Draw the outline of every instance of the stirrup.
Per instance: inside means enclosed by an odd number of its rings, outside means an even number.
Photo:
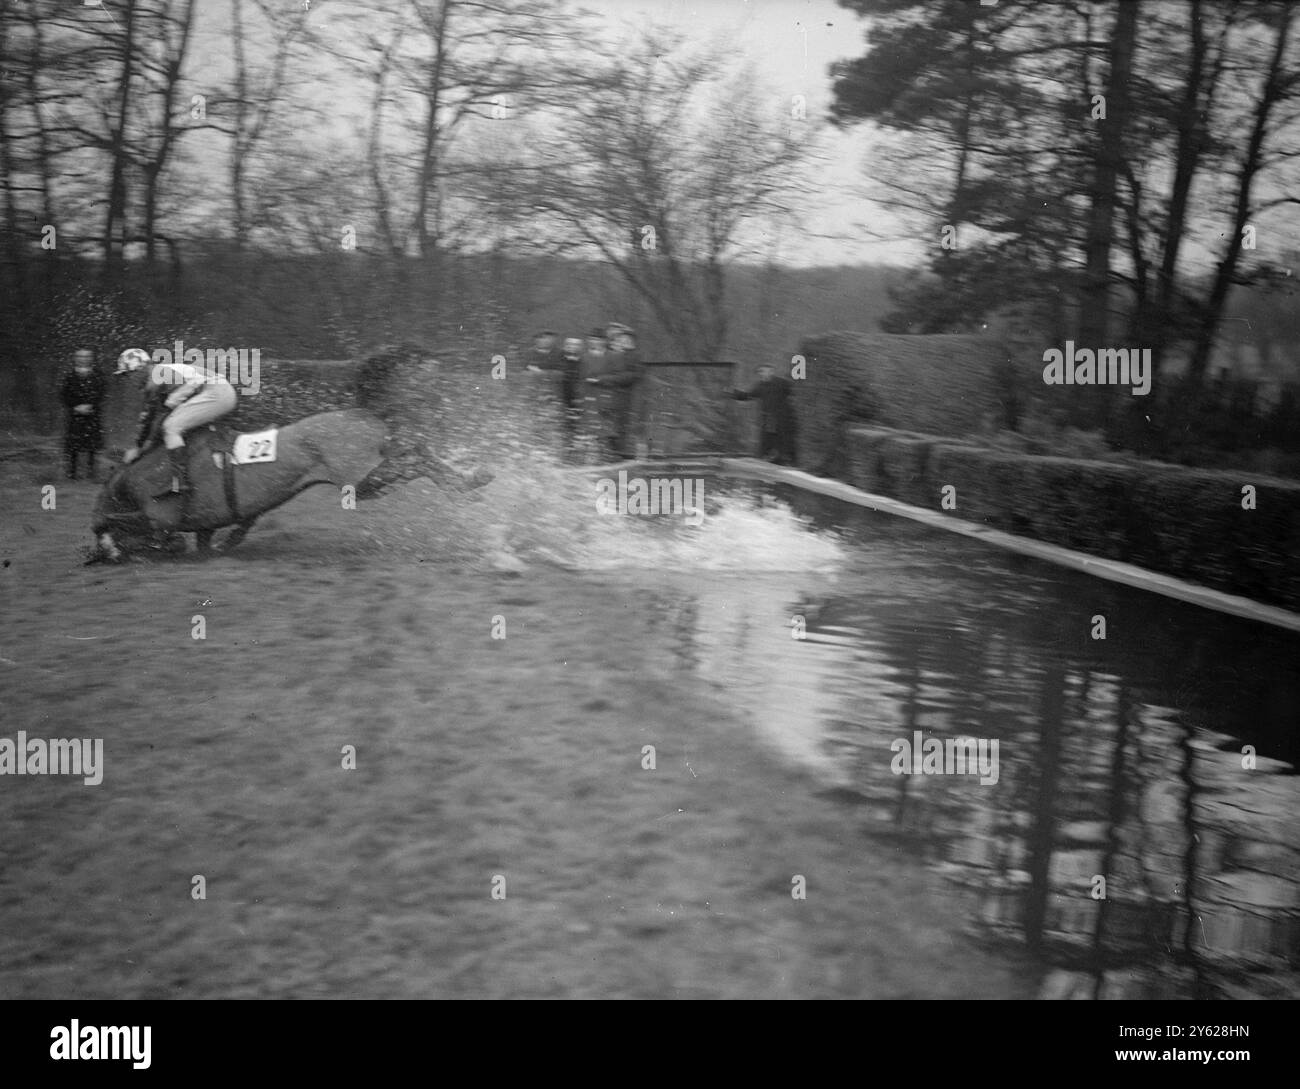
[[[161,499],[169,496],[178,495],[183,496],[192,491],[192,487],[184,486],[183,482],[174,475],[168,487],[158,492],[153,494],[152,498],[157,499]]]

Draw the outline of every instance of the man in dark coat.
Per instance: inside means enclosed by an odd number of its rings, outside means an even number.
[[[771,365],[761,365],[758,369],[758,382],[749,390],[733,389],[731,396],[738,400],[757,400],[759,404],[760,426],[760,442],[759,457],[784,465],[794,465],[797,459],[796,442],[797,426],[792,397],[793,383],[788,379],[776,375]]]
[[[535,335],[527,362],[528,366],[546,370],[552,370],[557,369],[559,354],[556,345],[556,334],[550,330],[543,330]]]
[[[528,364],[528,370],[556,372],[560,375],[559,396],[566,449],[571,451],[576,449],[578,428],[584,407],[582,385],[584,343],[581,338],[571,337],[564,339],[560,352],[551,359],[539,359],[536,348],[532,359]]]
[[[567,444],[571,450],[576,448],[578,430],[583,410],[582,370],[583,342],[581,338],[572,337],[564,340],[560,357],[561,379],[561,401],[564,414],[564,425]]]
[[[638,416],[640,387],[644,370],[640,363],[632,330],[622,326],[612,327],[611,350],[605,354],[604,366],[600,373],[586,379],[598,388],[597,404],[603,442],[608,453],[614,456],[634,457],[640,433]]]
[[[582,374],[586,379],[601,374],[605,368],[607,360],[607,343],[604,329],[595,328],[588,335],[585,342],[585,348],[582,354]]]
[[[67,423],[65,435],[66,472],[69,479],[77,479],[78,454],[85,452],[87,459],[87,474],[89,479],[95,480],[95,455],[102,445],[101,411],[105,392],[105,379],[95,370],[94,353],[87,349],[80,349],[74,354],[74,370],[63,379],[60,390],[61,399],[67,411]]]

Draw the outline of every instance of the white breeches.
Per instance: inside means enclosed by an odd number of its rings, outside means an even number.
[[[210,422],[233,411],[237,404],[238,396],[233,386],[227,383],[208,383],[170,412],[163,422],[162,427],[165,448],[175,449],[183,446],[185,432],[199,425]]]

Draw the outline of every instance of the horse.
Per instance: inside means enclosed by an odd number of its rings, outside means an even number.
[[[493,479],[484,469],[465,474],[433,455],[423,443],[391,439],[389,425],[373,411],[356,408],[315,414],[273,430],[245,435],[242,445],[232,440],[230,432],[214,424],[199,428],[186,436],[191,490],[186,496],[167,492],[173,473],[161,443],[129,464],[120,465],[106,481],[96,504],[91,527],[97,542],[87,563],[120,561],[125,553],[146,544],[173,550],[179,533],[194,532],[199,553],[211,553],[214,532],[227,526],[235,527],[220,545],[224,553],[240,543],[260,516],[282,505],[306,489],[319,484],[356,487],[355,497],[361,501],[383,495],[399,482],[423,476],[461,490],[480,487]]]

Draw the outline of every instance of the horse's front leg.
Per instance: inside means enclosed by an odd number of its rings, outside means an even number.
[[[219,552],[227,552],[240,544],[257,520],[256,516],[240,521],[236,526],[226,537],[219,548]]]
[[[425,454],[420,460],[419,466],[422,473],[437,482],[459,491],[466,491],[481,487],[491,482],[494,478],[494,474],[482,468],[477,469],[472,472],[462,472],[447,462],[431,454]]]
[[[397,482],[411,479],[412,474],[406,473],[391,461],[386,459],[356,484],[355,497],[359,500],[368,500],[377,498],[387,493]]]
[[[357,485],[356,498],[360,500],[376,498],[388,492],[396,484],[424,476],[441,485],[459,491],[465,491],[484,486],[493,479],[493,474],[481,468],[471,473],[461,471],[449,463],[427,452],[416,452],[387,458]]]
[[[215,530],[207,529],[195,531],[196,551],[203,556],[209,556],[212,552],[212,541]]]

